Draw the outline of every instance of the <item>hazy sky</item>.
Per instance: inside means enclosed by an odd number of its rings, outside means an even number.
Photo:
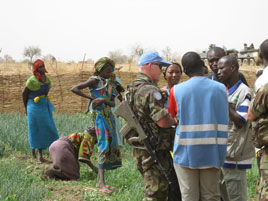
[[[38,46],[42,51],[42,55],[52,54],[60,61],[82,60],[85,53],[87,59],[91,58],[95,60],[103,56],[107,56],[109,51],[119,50],[128,55],[135,44],[140,44],[143,48],[159,50],[159,54],[167,46],[181,55],[186,52],[206,49],[212,43],[229,48],[235,48],[239,50],[243,48],[243,43],[254,43],[257,48],[262,41],[268,38],[268,0],[182,0],[85,0],[0,0],[0,20],[1,24],[0,39],[1,57],[6,54],[10,55],[16,60],[23,60],[22,54],[25,46]]]

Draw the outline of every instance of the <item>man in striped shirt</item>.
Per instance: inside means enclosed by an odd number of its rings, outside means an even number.
[[[227,148],[227,152],[226,159],[223,165],[222,170],[223,177],[221,181],[221,190],[222,198],[226,201],[247,201],[246,174],[246,169],[251,168],[251,161],[254,156],[255,152],[251,136],[250,122],[248,120],[248,115],[247,113],[251,98],[251,91],[239,78],[238,72],[239,66],[236,58],[232,56],[225,56],[220,59],[218,63],[218,67],[217,76],[220,82],[224,83],[228,90],[229,114],[228,137]]]
[[[226,89],[223,84],[211,80],[204,76],[203,65],[201,58],[196,52],[187,52],[182,59],[182,64],[185,72],[190,78],[189,80],[176,85],[171,89],[169,99],[169,105],[168,109],[172,117],[177,117],[178,121],[173,151],[173,156],[174,167],[177,175],[181,190],[183,201],[188,201],[211,200],[220,201],[220,192],[219,188],[220,172],[220,168],[224,161],[226,154],[226,150],[228,118],[228,106]]]

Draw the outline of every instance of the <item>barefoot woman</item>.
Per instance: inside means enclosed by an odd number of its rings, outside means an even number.
[[[59,138],[55,124],[52,115],[52,111],[54,111],[54,106],[50,102],[48,98],[48,93],[51,87],[51,82],[49,78],[45,75],[46,71],[44,63],[42,60],[39,59],[34,62],[33,67],[33,74],[27,81],[22,95],[25,108],[28,120],[28,134],[30,146],[32,150],[32,154],[35,159],[36,157],[35,149],[39,149],[39,159],[42,163],[47,161],[43,158],[42,151],[43,149],[47,149],[50,145],[53,142]]]
[[[116,136],[115,129],[115,123],[114,118],[111,111],[111,107],[115,107],[114,98],[116,95],[116,90],[106,80],[110,78],[111,74],[114,70],[114,63],[110,58],[104,57],[98,60],[95,65],[95,69],[94,76],[90,77],[87,81],[79,84],[75,86],[71,89],[74,93],[78,95],[86,98],[92,100],[91,108],[96,111],[96,122],[95,126],[98,142],[98,150],[99,154],[98,163],[98,184],[97,184],[100,188],[100,192],[105,193],[111,193],[111,186],[105,184],[104,175],[104,169],[111,170],[116,168],[121,167],[121,163],[120,152]],[[89,88],[91,94],[90,96],[80,91],[85,88]]]

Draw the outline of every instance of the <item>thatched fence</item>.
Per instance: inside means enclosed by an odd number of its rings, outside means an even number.
[[[49,93],[49,96],[52,97],[52,102],[55,107],[55,112],[62,113],[69,113],[84,112],[86,108],[88,100],[76,95],[69,90],[76,85],[87,80],[92,74],[92,72],[86,71],[81,71],[77,73],[59,74],[48,74],[49,78],[50,78],[52,83],[52,87]],[[27,80],[31,74],[27,74],[7,75],[0,74],[0,112],[23,112],[25,111],[22,99],[22,92],[25,86]],[[130,83],[135,78],[137,74],[136,73],[120,72],[116,72],[117,76],[121,79],[124,86]],[[84,89],[84,93],[89,93],[89,89]]]
[[[69,113],[84,112],[86,108],[88,100],[72,93],[70,90],[73,86],[85,81],[92,75],[92,71],[81,71],[76,73],[60,74],[55,73],[53,74],[48,74],[48,75],[52,82],[52,88],[48,95],[53,97],[51,102],[55,105],[55,112],[60,113]],[[27,78],[31,75],[30,73],[22,74],[18,72],[18,74],[6,75],[0,73],[0,112],[23,112],[25,111],[22,99],[22,92],[25,86]],[[123,86],[125,87],[135,79],[137,75],[135,72],[117,71],[116,74],[122,81]],[[249,84],[252,89],[255,79],[255,74],[249,71],[242,71],[246,78]],[[162,77],[159,84],[160,87],[166,85],[166,82]],[[183,81],[187,79],[184,74],[181,81]],[[85,89],[84,92],[89,93],[89,89]]]

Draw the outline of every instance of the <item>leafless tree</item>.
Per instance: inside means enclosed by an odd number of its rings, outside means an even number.
[[[49,54],[45,56],[44,55],[43,60],[48,62],[52,65],[56,60],[56,58],[51,54]]]
[[[181,58],[181,57],[179,53],[177,52],[173,52],[171,56],[169,61],[174,62],[179,62],[180,64]]]
[[[166,46],[162,51],[162,54],[164,58],[165,59],[169,61],[170,60],[172,56],[172,52],[170,47]]]
[[[139,57],[145,52],[145,48],[140,45],[141,44],[137,44],[133,46],[132,49],[132,55]]]
[[[26,57],[30,58],[29,59],[29,62],[32,63],[33,63],[33,61],[34,57],[41,56],[41,49],[39,47],[35,46],[28,46],[30,47],[25,47],[23,52],[23,56]]]
[[[140,56],[146,51],[146,47],[145,49],[142,45],[138,44],[134,44],[136,45],[132,46],[131,51],[132,62],[136,62],[138,61]]]
[[[127,63],[128,59],[128,56],[124,55],[121,50],[116,50],[114,51],[110,51],[108,54],[109,58],[111,59],[117,64]]]
[[[4,62],[9,63],[14,63],[15,61],[10,55],[6,54],[5,56],[4,54]]]
[[[94,60],[90,58],[89,57],[86,61],[86,63],[90,64],[94,64]]]
[[[4,61],[4,60],[1,56],[0,58],[0,63],[3,63]],[[0,54],[2,51],[2,47],[0,50]]]

